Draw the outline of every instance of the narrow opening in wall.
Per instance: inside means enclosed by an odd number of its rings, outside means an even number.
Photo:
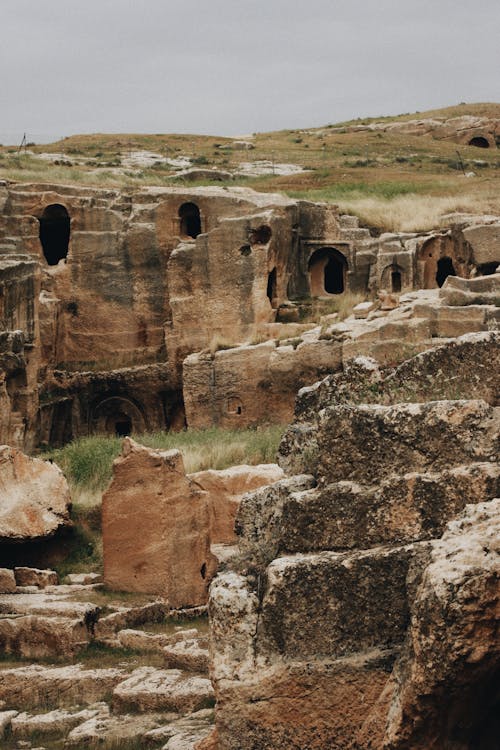
[[[201,233],[201,222],[200,211],[197,205],[191,202],[188,202],[181,205],[179,209],[180,229],[180,236],[195,238]]]
[[[267,296],[273,308],[277,308],[277,273],[276,268],[273,268],[271,272],[268,274],[267,291]]]
[[[391,288],[392,292],[397,293],[401,292],[402,284],[402,280],[400,271],[391,271]]]
[[[123,414],[124,415],[118,415],[115,422],[115,435],[118,437],[125,437],[130,435],[132,431],[132,422],[130,418]]]
[[[43,253],[48,265],[57,265],[62,259],[67,258],[70,235],[70,218],[66,208],[62,205],[58,204],[52,204],[45,208],[42,215],[39,220],[39,237],[42,245]]]
[[[335,257],[330,257],[324,269],[324,287],[326,292],[330,294],[340,294],[344,292],[344,265],[341,260]]]
[[[436,281],[439,287],[441,287],[448,276],[452,275],[456,275],[452,260],[452,259],[446,256],[439,259],[437,265]]]

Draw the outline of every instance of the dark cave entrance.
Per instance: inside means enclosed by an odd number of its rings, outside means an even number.
[[[401,292],[402,286],[402,281],[401,272],[396,270],[391,272],[391,289],[393,293],[397,293]]]
[[[125,437],[130,435],[132,431],[132,420],[127,415],[123,414],[118,414],[116,417],[114,427],[115,435],[118,437]]]
[[[190,237],[194,239],[201,233],[201,222],[200,211],[198,207],[195,203],[189,202],[181,205],[178,212],[180,220],[180,235],[184,237]]]
[[[439,259],[437,263],[436,281],[439,287],[442,287],[447,277],[451,275],[456,275],[452,260],[452,259],[446,256]]]
[[[66,208],[60,204],[52,204],[45,208],[39,222],[39,237],[41,242],[44,255],[48,265],[52,266],[57,265],[59,261],[67,257],[70,235],[70,218]]]
[[[277,307],[277,272],[275,267],[268,275],[267,289],[266,293],[272,307],[275,308]]]
[[[490,145],[488,141],[485,137],[480,136],[476,136],[471,139],[467,145],[472,146],[480,148],[488,148],[491,146]]]
[[[324,270],[324,285],[325,291],[329,294],[342,294],[345,289],[344,279],[345,263],[339,258],[333,256],[329,258]]]

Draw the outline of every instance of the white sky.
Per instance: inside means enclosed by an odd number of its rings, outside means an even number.
[[[500,0],[308,0],[299,3],[291,0],[131,0],[2,0],[0,7],[0,143],[18,143],[26,130],[29,139],[41,142],[79,132],[184,132],[235,135],[267,130],[321,125],[359,116],[394,114],[465,102],[500,101]]]

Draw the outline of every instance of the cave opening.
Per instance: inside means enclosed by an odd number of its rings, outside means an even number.
[[[266,293],[272,307],[275,308],[277,307],[277,272],[275,266],[269,274],[268,273],[267,289]]]
[[[325,291],[329,294],[342,294],[345,288],[344,283],[344,263],[339,259],[335,257],[330,257],[324,269],[324,285]]]
[[[184,237],[190,237],[194,239],[201,233],[201,219],[199,207],[194,203],[188,202],[181,205],[178,213],[180,221],[180,235]]]
[[[480,148],[489,148],[490,146],[489,142],[488,141],[485,137],[479,136],[475,136],[469,141],[468,145]]]
[[[391,272],[391,289],[393,293],[397,293],[401,292],[402,286],[402,281],[401,272],[396,270]]]
[[[48,265],[54,266],[67,257],[70,237],[70,218],[67,210],[62,204],[52,204],[45,208],[42,215],[39,220],[39,236],[43,251],[43,253]]]
[[[447,277],[451,275],[456,275],[452,260],[450,257],[446,256],[439,259],[437,263],[436,282],[440,288],[442,287]]]
[[[130,435],[132,431],[132,420],[127,415],[123,414],[118,414],[115,420],[114,427],[115,435],[118,437],[126,437]]]

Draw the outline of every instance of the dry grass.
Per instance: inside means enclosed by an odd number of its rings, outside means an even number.
[[[374,227],[383,227],[386,231],[401,232],[410,232],[427,231],[438,227],[440,217],[446,214],[455,212],[474,213],[500,213],[500,202],[497,196],[489,196],[469,194],[457,196],[446,196],[440,197],[413,194],[397,197],[390,200],[371,198],[366,198],[350,201],[341,201],[339,207],[342,212],[355,214],[359,217],[362,224]]]

